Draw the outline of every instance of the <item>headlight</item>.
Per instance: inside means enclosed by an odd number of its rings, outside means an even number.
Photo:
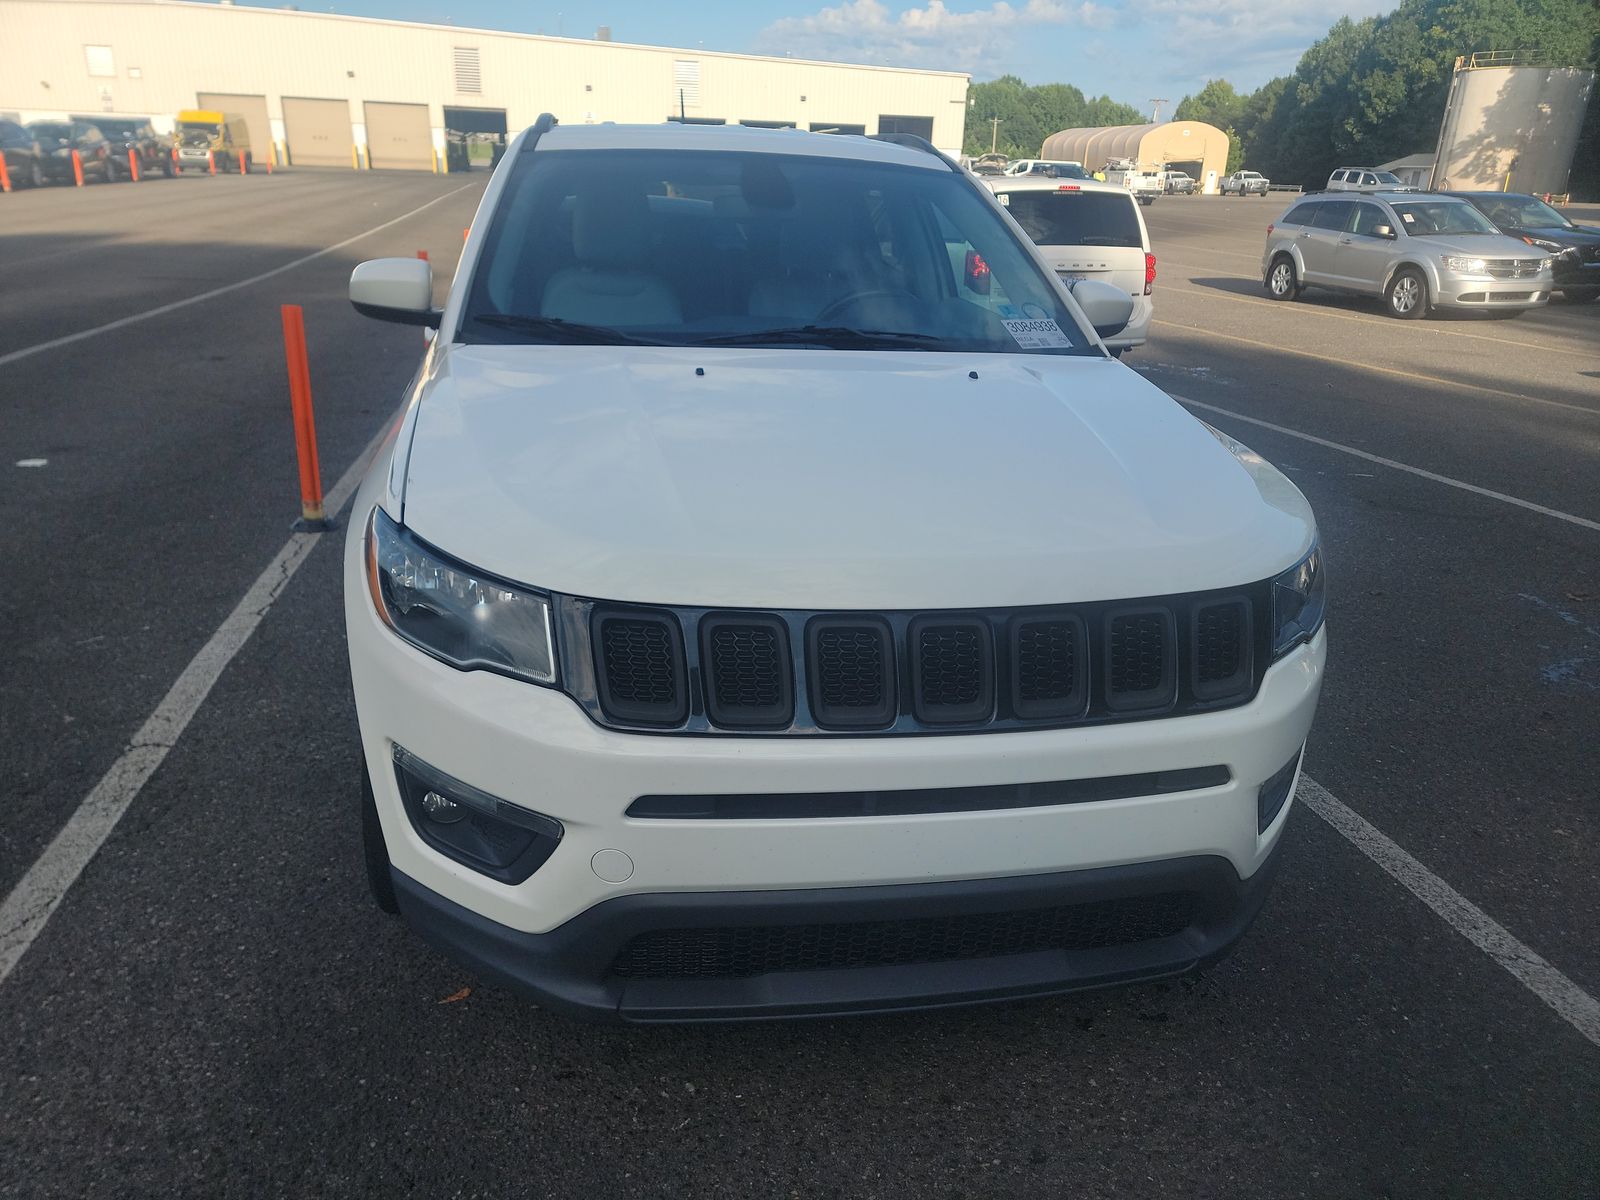
[[[386,623],[402,638],[435,657],[462,669],[487,669],[543,684],[554,683],[556,676],[549,600],[461,564],[422,544],[376,507],[369,525],[366,550],[368,582],[375,607]]]
[[[1445,267],[1450,271],[1463,274],[1483,274],[1486,270],[1486,263],[1484,259],[1459,256],[1446,255],[1440,258]]]
[[[1525,235],[1521,238],[1527,244],[1545,250],[1553,254],[1560,254],[1568,252],[1570,248],[1562,246],[1558,243],[1548,240]]]
[[[1273,658],[1278,658],[1295,646],[1312,638],[1323,623],[1325,612],[1325,577],[1319,544],[1314,544],[1310,552],[1297,564],[1274,579],[1272,589],[1273,631]]]

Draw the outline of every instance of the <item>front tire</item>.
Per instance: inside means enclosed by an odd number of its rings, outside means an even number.
[[[1269,269],[1265,286],[1270,297],[1275,300],[1284,301],[1296,299],[1299,293],[1299,283],[1293,259],[1288,254],[1280,254],[1273,261]]]
[[[1418,269],[1407,267],[1397,271],[1385,290],[1384,297],[1389,315],[1398,319],[1407,320],[1421,319],[1427,315],[1429,306],[1426,281]]]
[[[366,873],[371,895],[378,908],[389,915],[400,912],[395,892],[390,862],[369,774],[363,760],[361,787],[363,849]]]
[[[1582,304],[1593,303],[1600,299],[1600,288],[1565,288],[1553,293],[1552,298],[1563,304]]]

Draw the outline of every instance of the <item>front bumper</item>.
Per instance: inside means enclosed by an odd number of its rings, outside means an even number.
[[[1456,276],[1440,273],[1431,300],[1434,306],[1470,309],[1529,309],[1547,305],[1552,289],[1552,277],[1546,273],[1525,279],[1497,279],[1490,277],[1472,277]]]
[[[937,1005],[1060,991],[1180,972],[1222,952],[1254,915],[1292,799],[1260,830],[1257,793],[1301,750],[1313,721],[1326,655],[1325,632],[1272,666],[1250,704],[1203,714],[1089,727],[980,734],[825,738],[653,735],[602,729],[562,692],[441,664],[393,636],[371,609],[357,531],[348,541],[345,566],[347,635],[362,742],[402,909],[429,939],[476,966],[559,1005],[644,1019],[705,1019]],[[998,912],[1141,894],[1151,886],[1200,897],[1192,921],[1129,945],[859,968],[765,972],[752,979],[617,979],[608,964],[639,930],[894,920],[899,912]],[[762,818],[630,816],[627,809],[642,796],[734,796],[966,788],[1104,779],[1220,767],[1203,786],[1026,807],[868,815]],[[405,812],[393,764],[395,745],[458,781],[561,822],[562,838],[549,858],[521,883],[500,882],[447,857],[424,841]]]
[[[566,1015],[644,1023],[751,1020],[889,1012],[1008,1001],[1170,977],[1202,968],[1227,954],[1261,908],[1277,867],[1276,848],[1252,876],[1241,880],[1225,859],[1203,856],[1074,872],[927,884],[833,889],[645,894],[607,900],[547,934],[519,933],[446,899],[397,871],[394,884],[402,915],[428,942],[481,974]],[[789,927],[787,941],[796,946],[886,936],[904,940],[948,921],[965,921],[975,936],[1018,914],[1079,906],[1104,911],[1120,903],[1176,894],[1191,898],[1187,922],[1174,932],[1118,945],[1028,951],[833,969],[790,969],[724,977],[644,978],[619,975],[611,968],[634,938],[667,929],[674,935],[770,940],[776,927]]]

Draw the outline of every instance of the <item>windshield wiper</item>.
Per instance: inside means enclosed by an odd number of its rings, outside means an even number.
[[[870,348],[921,347],[942,343],[944,339],[931,335],[909,332],[855,329],[850,327],[806,325],[801,327],[783,328],[714,336],[691,343],[698,346],[785,345],[810,345],[825,348]]]
[[[664,343],[627,334],[613,328],[568,321],[560,318],[522,314],[485,313],[471,316],[472,321],[522,332],[548,335],[552,341],[564,344],[661,345]]]

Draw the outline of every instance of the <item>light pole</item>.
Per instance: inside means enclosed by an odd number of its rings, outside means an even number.
[[[1160,106],[1168,102],[1168,98],[1152,98],[1149,102],[1153,105],[1151,121],[1152,125],[1160,122],[1159,114]]]
[[[998,126],[1001,122],[1001,118],[993,117],[991,119],[992,130],[991,135],[991,154],[996,153],[997,143],[997,136]]]

